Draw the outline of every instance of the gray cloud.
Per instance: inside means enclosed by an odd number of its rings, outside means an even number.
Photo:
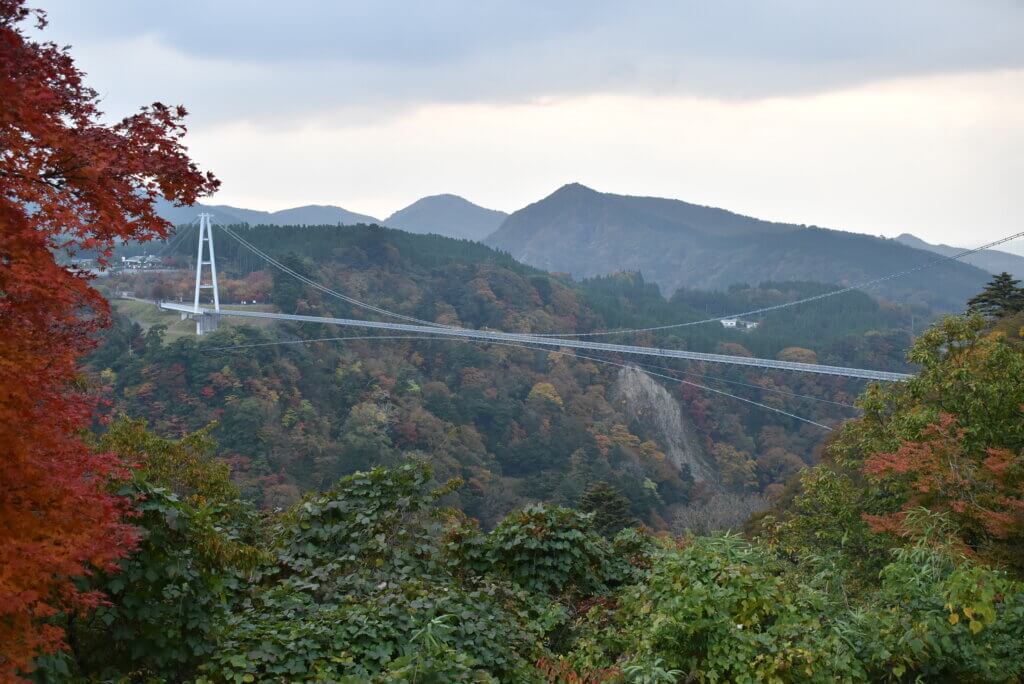
[[[487,206],[514,209],[573,179],[610,191],[679,197],[767,218],[893,235],[906,231],[949,244],[970,244],[1018,230],[1024,134],[1024,0],[631,0],[508,0],[255,1],[251,0],[27,0],[51,12],[47,38],[68,45],[113,118],[156,100],[189,107],[192,152],[225,181],[217,202],[270,209],[326,202],[381,216],[423,195],[455,191]]]
[[[395,110],[424,102],[511,101],[594,93],[685,94],[717,98],[745,99],[823,91],[881,79],[934,73],[1024,67],[1024,3],[1011,0],[863,0],[859,2],[821,0],[638,2],[436,1],[432,2],[299,0],[285,3],[191,0],[161,3],[118,0],[82,3],[75,0],[44,1],[59,38],[93,50],[143,37],[202,64],[188,74],[175,74],[164,64],[150,64],[155,82],[187,78],[180,95],[219,100],[200,109],[200,120],[245,117],[252,119],[365,107]],[[129,93],[121,82],[121,96],[137,98],[146,88]]]

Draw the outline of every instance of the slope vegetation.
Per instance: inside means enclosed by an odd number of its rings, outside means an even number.
[[[357,469],[394,463],[411,453],[423,454],[444,476],[460,475],[468,485],[458,493],[460,508],[488,524],[524,501],[542,499],[571,504],[595,480],[614,479],[629,500],[634,515],[658,527],[668,526],[676,511],[704,493],[726,489],[740,496],[760,495],[809,462],[826,434],[821,428],[687,384],[659,378],[664,390],[637,384],[621,367],[546,351],[429,340],[346,339],[295,344],[307,340],[371,334],[312,325],[283,325],[261,330],[232,325],[204,338],[167,339],[151,320],[147,329],[123,319],[92,360],[120,410],[146,419],[162,434],[218,423],[215,433],[247,494],[268,507],[284,505]],[[637,274],[623,274],[575,283],[523,265],[478,243],[367,226],[248,229],[245,237],[317,281],[405,315],[445,323],[522,332],[584,331],[686,320],[798,298],[828,289],[816,283],[772,283],[720,293],[681,291],[670,301]],[[830,309],[782,310],[748,334],[715,324],[679,329],[655,340],[665,346],[905,370],[902,354],[909,341],[905,312],[881,305],[860,292],[830,299]],[[852,415],[848,407],[811,401],[794,395],[818,395],[847,403],[860,386],[854,381],[687,365],[680,379],[708,384],[826,424]],[[365,317],[367,312],[323,295],[280,273],[247,272],[236,242],[220,241],[222,302],[258,301],[288,312]],[[191,273],[186,271],[135,276],[125,287],[140,296],[171,297],[191,287]],[[182,259],[196,249],[185,241],[179,247]]]

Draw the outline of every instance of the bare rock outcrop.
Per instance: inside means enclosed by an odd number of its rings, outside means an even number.
[[[679,468],[688,467],[695,481],[717,488],[717,474],[693,426],[685,416],[679,403],[668,390],[648,375],[633,367],[620,369],[612,394],[613,401],[621,408],[630,419],[638,422],[665,447],[666,456]]]

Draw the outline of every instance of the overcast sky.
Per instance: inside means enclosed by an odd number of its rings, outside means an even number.
[[[513,211],[574,180],[603,191],[672,197],[765,218],[892,236],[908,231],[931,241],[973,246],[1024,229],[1024,0],[857,0],[648,2],[404,1],[103,0],[35,0],[50,14],[49,38],[68,45],[113,118],[156,100],[190,109],[189,146],[198,162],[224,182],[213,202],[269,210],[310,203],[333,204],[381,218],[424,195],[451,192],[491,208]],[[1007,248],[1024,254],[1021,241]]]

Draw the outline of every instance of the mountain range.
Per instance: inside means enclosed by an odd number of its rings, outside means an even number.
[[[253,225],[324,225],[340,224],[349,225],[362,223],[369,224],[381,223],[377,218],[349,211],[337,206],[327,205],[308,205],[271,212],[235,207],[227,205],[208,205],[199,203],[186,207],[178,207],[161,199],[157,204],[158,215],[176,225],[192,222],[198,213],[205,212],[212,214],[215,221],[230,224],[247,223]]]
[[[453,194],[442,194],[422,198],[382,220],[371,216],[354,212],[332,205],[308,205],[270,212],[223,205],[210,205],[197,203],[189,207],[177,207],[163,200],[158,202],[158,214],[176,225],[192,222],[199,212],[211,213],[216,221],[227,224],[274,225],[335,225],[378,224],[420,234],[433,233],[448,237],[482,241],[499,227],[508,215],[503,212],[484,208]]]
[[[962,250],[944,245],[932,245],[908,234],[889,239],[811,226],[766,221],[720,209],[669,199],[603,193],[574,182],[511,214],[480,207],[456,195],[442,194],[423,198],[381,220],[334,206],[308,205],[271,213],[219,204],[180,208],[164,203],[158,207],[161,215],[175,223],[191,222],[199,210],[209,211],[218,222],[275,225],[330,225],[379,224],[411,232],[480,241],[536,268],[588,278],[626,271],[641,272],[647,281],[656,283],[668,297],[680,288],[725,289],[737,283],[802,280],[852,285],[933,262],[935,253],[948,256]],[[879,284],[871,294],[937,310],[957,310],[984,285],[990,274],[1005,271],[1024,276],[1024,257],[988,249],[957,262],[945,263]]]
[[[681,288],[725,289],[737,283],[756,284],[769,281],[803,280],[852,285],[934,262],[934,254],[892,240],[812,226],[769,222],[723,210],[670,199],[618,195],[599,192],[578,184],[568,184],[542,200],[511,214],[486,243],[538,268],[587,278],[620,271],[640,271],[647,280],[657,283],[667,296]],[[871,293],[936,310],[961,310],[969,297],[981,290],[990,274],[967,263],[948,262],[879,284]]]

